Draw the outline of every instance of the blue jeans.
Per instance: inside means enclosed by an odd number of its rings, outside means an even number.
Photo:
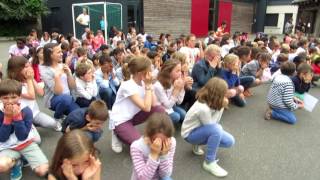
[[[102,100],[106,103],[109,110],[111,110],[116,98],[116,94],[114,94],[113,90],[110,88],[100,88],[99,90],[99,94]]]
[[[291,111],[287,109],[273,108],[272,109],[272,118],[278,120],[283,121],[290,124],[295,124],[297,120],[295,116],[294,112]]]
[[[171,119],[173,122],[174,123],[178,123],[183,121],[185,117],[186,113],[186,111],[182,108],[178,106],[174,106],[173,109],[174,112],[170,113],[169,115]]]
[[[95,97],[93,97],[89,100],[83,97],[78,97],[75,102],[80,106],[80,108],[86,107],[90,107],[88,106],[92,103],[91,102],[95,100]]]
[[[239,78],[240,80],[240,84],[245,88],[243,89],[247,89],[251,87],[255,80],[255,77],[253,76],[240,76]]]
[[[161,178],[159,179],[161,180],[174,180],[170,177],[163,177]]]
[[[60,94],[62,95],[54,95],[51,100],[51,110],[55,111],[54,114],[54,118],[59,119],[63,117],[63,115],[67,115],[74,110],[79,108],[79,107],[74,101],[72,96],[70,95],[64,94]]]
[[[233,136],[227,132],[223,130],[222,126],[219,124],[215,123],[213,124],[209,124],[201,126],[192,130],[190,134],[184,139],[188,142],[195,145],[207,145],[207,151],[206,158],[205,158],[208,163],[212,162],[216,160],[216,155],[218,148],[218,147],[222,147],[227,148],[233,146],[235,142],[235,140]]]

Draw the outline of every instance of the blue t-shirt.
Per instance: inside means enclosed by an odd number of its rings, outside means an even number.
[[[229,89],[235,87],[236,87],[240,85],[240,81],[238,76],[237,74],[233,74],[231,71],[224,69],[223,68],[221,75],[222,77],[220,78],[222,78],[227,82],[228,86]]]

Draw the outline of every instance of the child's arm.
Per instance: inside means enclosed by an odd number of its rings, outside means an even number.
[[[175,138],[171,138],[171,146],[169,151],[167,155],[160,156],[159,174],[159,175],[161,178],[166,177],[170,177],[172,174],[173,165],[174,153],[175,155],[176,142]]]
[[[30,132],[32,125],[33,116],[32,112],[30,108],[26,107],[27,108],[22,109],[19,114],[15,115],[12,119],[13,121],[14,131],[18,140],[21,141],[25,140],[28,136]]]
[[[12,119],[10,119],[6,117],[5,117],[3,112],[0,112],[0,142],[4,142],[7,141],[12,131],[13,126],[11,126],[11,123]]]
[[[32,69],[30,67],[30,70],[28,69],[25,74],[25,75],[27,79],[26,78],[27,89],[27,93],[25,94],[21,94],[22,97],[27,99],[34,100],[35,100],[36,96],[35,95],[35,89],[33,83],[34,79],[33,76],[34,74]]]
[[[177,95],[179,94],[175,93],[177,94],[173,94],[169,97],[167,96],[163,87],[158,81],[154,86],[154,93],[158,99],[161,104],[166,108],[172,108],[176,103],[178,99],[177,100]]]
[[[137,176],[137,179],[142,180],[148,180],[152,179],[156,172],[158,168],[160,161],[153,160],[150,156],[150,154],[146,162],[144,161],[143,154],[139,149],[133,146],[131,146],[130,150],[130,154],[132,159],[133,165],[134,170]]]
[[[288,85],[283,87],[284,91],[283,89],[283,103],[291,110],[296,110],[298,107],[296,103],[294,101],[294,86],[290,85]]]
[[[38,85],[38,83],[34,80],[33,79],[33,84],[36,95],[37,94],[40,96],[44,96],[44,89]]]
[[[63,66],[63,71],[65,72],[67,76],[67,80],[69,88],[71,89],[75,89],[76,87],[76,85],[74,77],[72,75],[70,68],[66,65]]]

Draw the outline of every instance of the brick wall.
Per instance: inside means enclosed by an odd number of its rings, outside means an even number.
[[[191,0],[144,0],[144,28],[146,33],[154,35],[158,37],[160,33],[170,33],[176,37],[183,33],[187,35],[190,31],[191,19]]]
[[[231,32],[233,33],[237,31],[242,32],[246,32],[250,33],[252,31],[253,13],[253,3],[234,2],[233,3],[233,9],[231,23]]]

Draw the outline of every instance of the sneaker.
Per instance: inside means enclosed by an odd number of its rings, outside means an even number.
[[[218,161],[217,160],[210,163],[208,163],[205,161],[203,162],[203,166],[204,170],[205,170],[218,177],[224,177],[228,175],[228,172],[222,168],[217,164]]]
[[[192,148],[194,154],[200,156],[204,154],[204,152],[199,145],[193,145]]]
[[[112,145],[112,150],[116,153],[121,153],[123,148],[122,147],[122,143],[115,134],[113,130],[112,132],[112,136],[111,143],[112,141],[111,147]]]
[[[271,118],[272,112],[271,108],[268,107],[265,113],[264,118],[266,120],[270,120]]]
[[[54,129],[55,131],[60,132],[62,131],[62,126],[60,120],[55,121],[57,122],[56,125],[56,127]]]
[[[16,160],[16,164],[11,168],[10,175],[10,180],[18,180],[22,179],[22,168],[23,164],[22,164],[21,160]]]
[[[27,167],[31,165],[29,163],[24,156],[21,157],[21,158],[23,166],[23,167]]]

